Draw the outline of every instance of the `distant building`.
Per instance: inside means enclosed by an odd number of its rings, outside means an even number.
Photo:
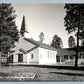
[[[72,60],[74,64],[75,63],[76,49],[77,48],[64,48],[57,51],[56,59],[57,63],[69,63],[70,62],[71,64]],[[78,60],[78,64],[84,63],[84,47],[79,47],[79,53]]]

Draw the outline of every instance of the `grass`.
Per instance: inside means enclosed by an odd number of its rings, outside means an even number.
[[[73,67],[75,66],[45,66],[47,65],[43,66],[45,65],[41,66],[37,66],[33,65],[34,66],[30,65],[32,66],[8,66],[10,67],[6,66],[8,67],[4,66],[0,67],[0,77],[4,77],[2,78],[0,78],[0,81],[32,81],[30,80],[37,81],[84,81],[84,68],[83,66],[79,66],[79,68],[77,70]],[[18,76],[19,78],[20,79],[16,78],[17,79],[13,78],[15,79],[11,78],[7,78],[7,77],[11,77],[12,76],[16,76],[16,77]],[[29,78],[29,77],[33,77],[34,78]]]

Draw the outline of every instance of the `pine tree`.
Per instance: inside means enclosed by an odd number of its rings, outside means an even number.
[[[70,36],[68,40],[68,44],[70,48],[76,47],[75,46],[75,38],[72,36]]]
[[[54,35],[51,45],[52,46],[56,48],[57,49],[62,48],[63,44],[62,46],[63,43],[61,38],[56,35]]]
[[[15,11],[12,5],[10,4],[0,4],[0,51],[2,52],[6,51],[9,52],[11,48],[15,47],[14,43],[17,41],[18,41],[19,37],[19,36],[16,24],[15,23],[15,17],[16,19]]]
[[[44,33],[42,31],[39,36],[40,43],[41,42],[45,41],[44,40]]]
[[[68,31],[68,33],[75,32],[77,37],[77,46],[75,60],[75,68],[78,68],[78,59],[79,45],[79,38],[84,38],[84,4],[65,4],[65,7],[64,7],[66,10],[66,14],[64,19],[65,21],[66,31]]]
[[[81,46],[83,46],[84,48],[84,39],[82,39],[81,42]]]

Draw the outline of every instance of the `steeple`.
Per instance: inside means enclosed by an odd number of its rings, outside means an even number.
[[[25,34],[27,36],[29,32],[28,31],[25,21],[25,16],[23,16],[23,18],[21,28],[20,32],[21,36],[24,36],[25,38]]]

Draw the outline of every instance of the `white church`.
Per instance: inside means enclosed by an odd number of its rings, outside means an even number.
[[[38,41],[36,41],[32,39],[29,37],[28,38],[29,34],[29,33],[26,27],[25,22],[25,16],[23,16],[22,27],[21,25],[20,36],[19,41],[20,42],[16,43],[16,46],[14,50],[15,50],[12,56],[12,63],[15,64],[55,64],[56,62],[56,58],[57,50],[53,47],[51,46]]]

